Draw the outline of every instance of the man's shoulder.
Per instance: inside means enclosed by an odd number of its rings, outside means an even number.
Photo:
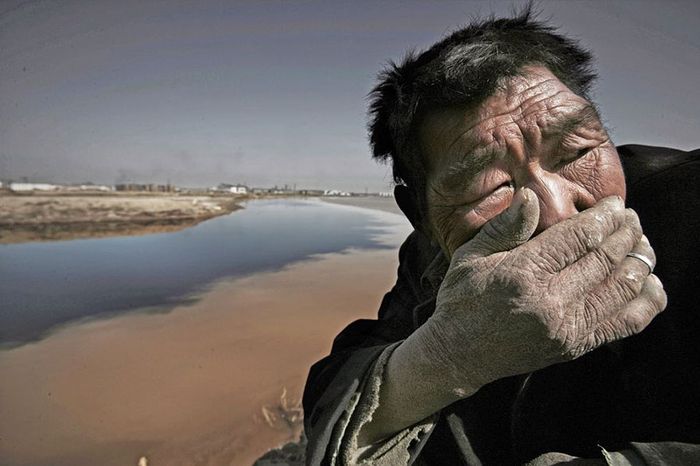
[[[627,144],[616,147],[620,156],[628,186],[633,188],[637,185],[648,182],[669,171],[676,171],[682,176],[684,170],[700,168],[700,149],[688,151],[664,147],[633,144]]]
[[[654,146],[632,145],[624,145],[617,148],[623,165],[627,186],[627,205],[638,212],[646,233],[650,229],[665,230],[662,235],[666,242],[681,232],[676,230],[680,228],[688,234],[700,234],[697,214],[700,210],[700,184],[696,182],[700,175],[700,149],[689,151]]]

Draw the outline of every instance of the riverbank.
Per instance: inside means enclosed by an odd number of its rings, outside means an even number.
[[[241,208],[238,202],[246,197],[220,196],[204,196],[150,193],[146,194],[114,193],[115,194],[77,195],[20,195],[4,194],[0,196],[0,244],[18,243],[32,241],[47,241],[170,232],[180,230],[217,216],[227,214]]]

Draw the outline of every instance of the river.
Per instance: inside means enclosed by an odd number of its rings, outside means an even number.
[[[4,465],[49,464],[56,466],[135,465],[144,457],[151,464],[182,466],[193,464],[250,464],[270,448],[298,438],[302,420],[268,423],[260,414],[266,409],[275,412],[283,405],[297,407],[310,366],[328,353],[334,336],[352,320],[374,319],[383,295],[394,284],[398,247],[411,228],[401,215],[323,202],[288,200],[250,201],[244,209],[178,232],[142,236],[0,246],[0,326],[4,348],[0,350],[0,463]]]
[[[398,216],[364,209],[333,205],[315,200],[283,200],[248,201],[244,209],[177,232],[139,236],[0,245],[0,295],[2,303],[0,313],[0,346],[10,347],[42,338],[57,327],[96,317],[105,317],[135,310],[157,312],[166,312],[175,305],[193,300],[211,284],[221,279],[277,269],[315,255],[352,249],[381,249],[396,247],[380,240],[379,235],[403,221]]]

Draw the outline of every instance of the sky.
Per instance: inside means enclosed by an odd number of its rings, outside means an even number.
[[[282,185],[359,191],[390,191],[391,168],[371,161],[366,129],[367,96],[378,72],[389,59],[399,60],[408,49],[424,49],[473,17],[510,14],[523,1],[135,1],[16,1],[0,0],[0,180],[113,183],[126,182],[171,183],[182,186],[210,186],[223,182],[262,186]],[[690,149],[700,147],[700,92],[697,88],[700,64],[700,1],[539,1],[540,16],[593,51],[600,77],[593,95],[616,144],[635,143]]]

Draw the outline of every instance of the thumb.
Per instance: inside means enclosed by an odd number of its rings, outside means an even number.
[[[462,257],[484,257],[494,253],[508,251],[524,243],[532,236],[538,225],[540,209],[536,193],[528,188],[522,188],[517,190],[509,207],[484,225],[474,238],[467,242],[455,251],[454,255]]]

